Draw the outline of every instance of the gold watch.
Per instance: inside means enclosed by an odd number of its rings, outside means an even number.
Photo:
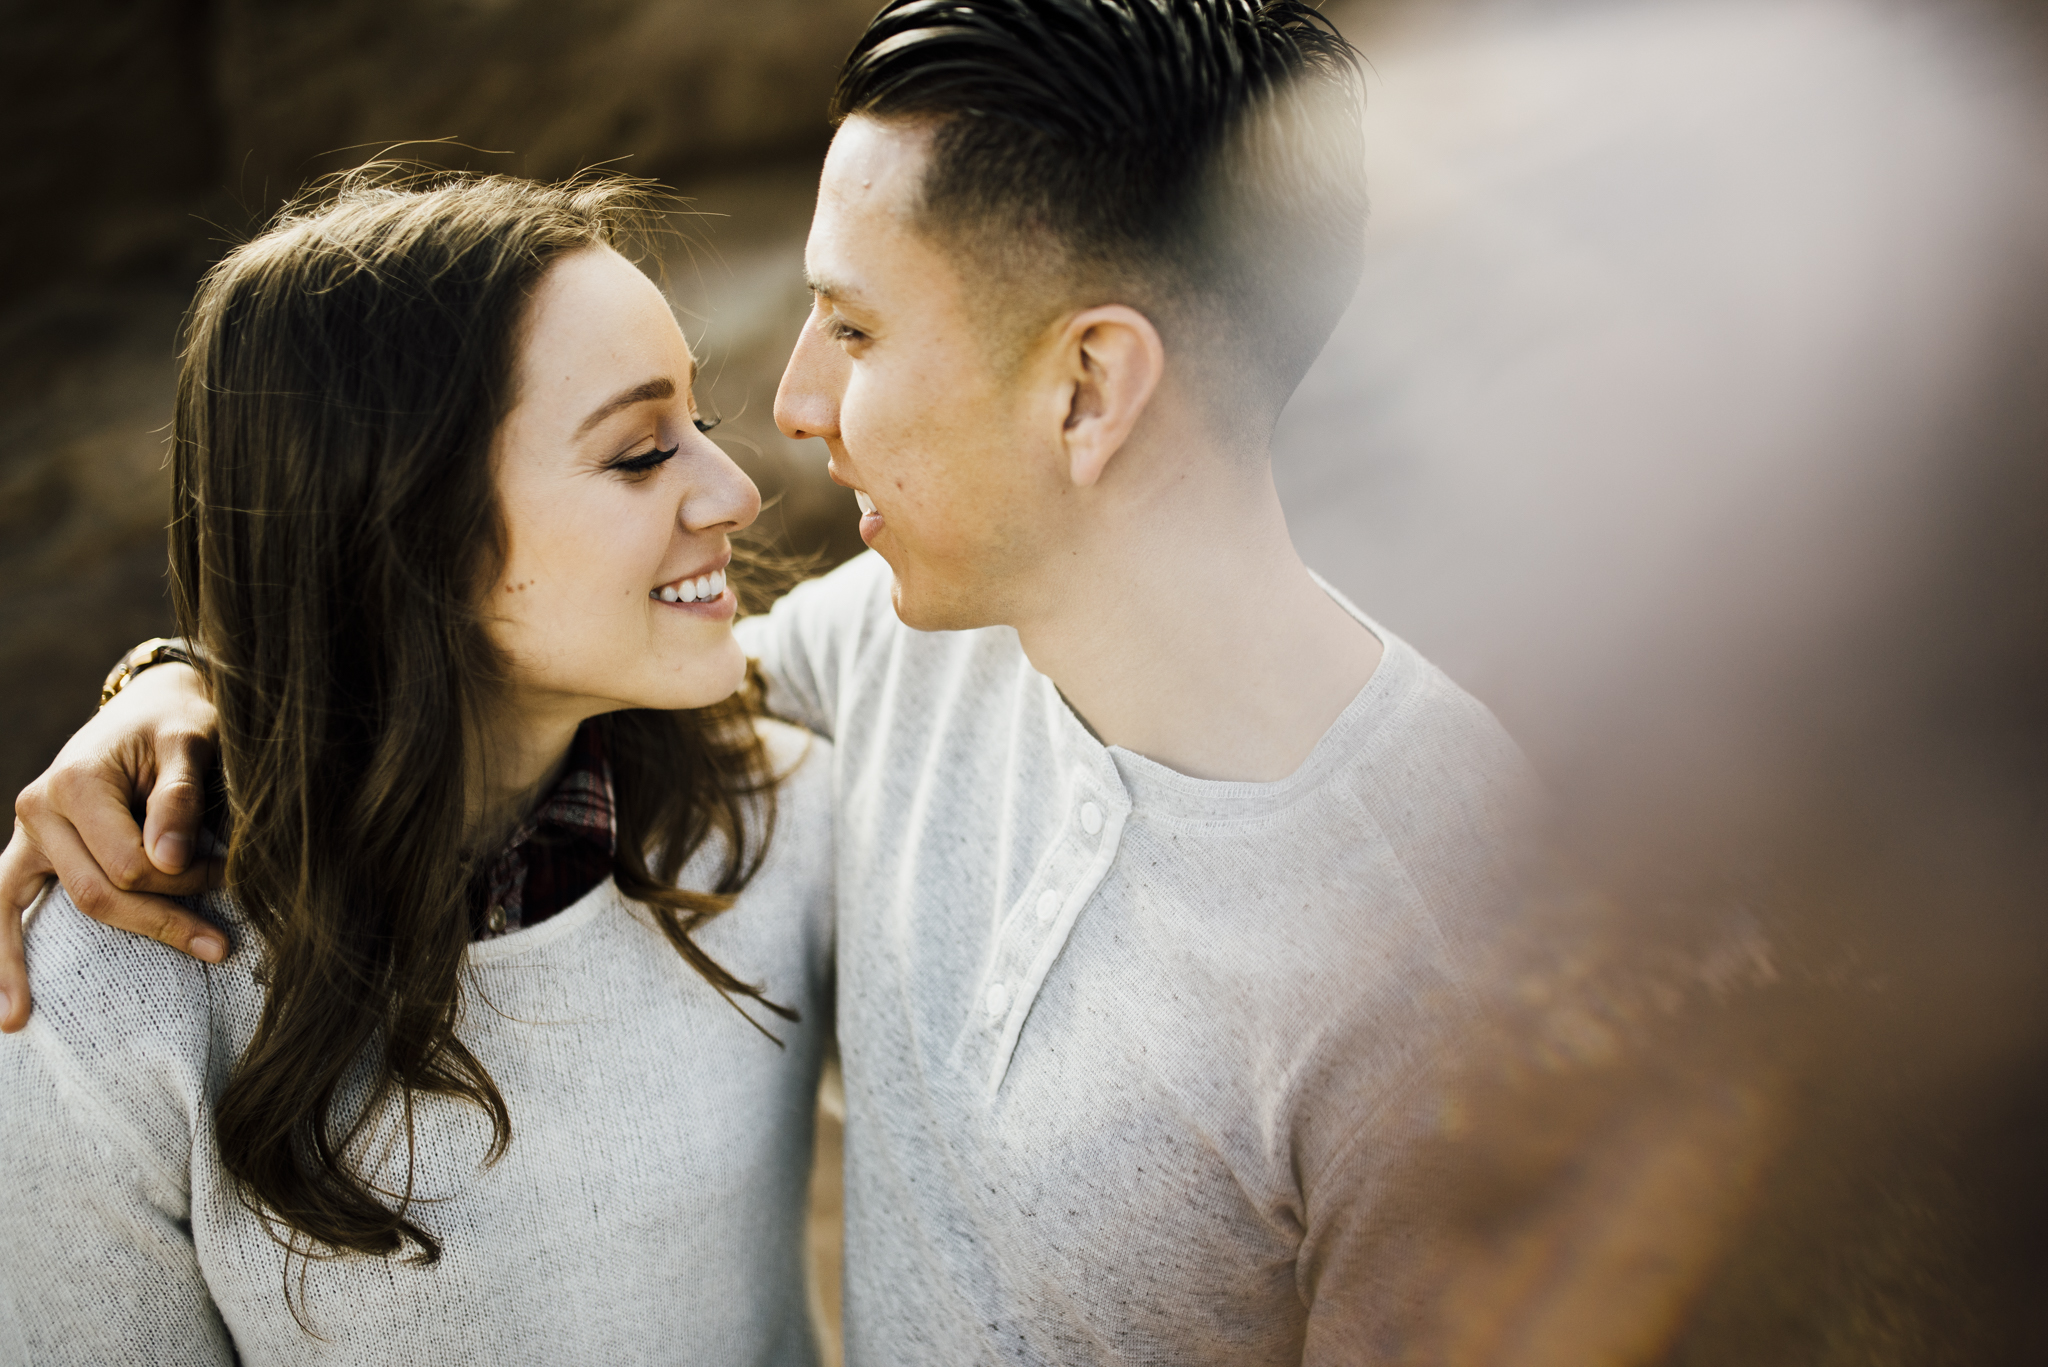
[[[183,638],[159,638],[144,641],[123,655],[104,680],[99,699],[99,706],[104,707],[141,672],[158,664],[171,661],[197,667],[200,652]]]

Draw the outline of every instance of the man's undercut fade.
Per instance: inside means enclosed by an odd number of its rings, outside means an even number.
[[[1118,302],[1137,307],[1158,325],[1172,353],[1206,371],[1196,388],[1272,421],[1319,351],[1354,291],[1361,270],[1365,211],[1362,60],[1326,19],[1301,0],[891,0],[874,19],[845,62],[833,100],[832,117],[931,122],[935,132],[917,211],[921,229],[969,258],[968,277],[994,284],[1021,342],[1070,308]]]

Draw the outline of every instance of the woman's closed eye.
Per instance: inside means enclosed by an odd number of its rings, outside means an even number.
[[[643,475],[650,472],[676,455],[680,449],[679,444],[668,448],[656,448],[634,456],[619,458],[607,463],[606,469],[630,475]],[[692,424],[699,433],[708,433],[719,425],[722,419],[693,417]]]
[[[644,475],[655,469],[676,455],[680,449],[679,445],[663,449],[654,449],[635,456],[616,459],[608,463],[606,468],[628,475]]]

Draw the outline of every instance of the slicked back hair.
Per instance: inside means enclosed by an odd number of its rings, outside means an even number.
[[[1301,0],[891,0],[873,20],[842,68],[833,101],[833,120],[928,121],[936,125],[917,212],[926,235],[965,255],[972,277],[991,282],[1010,317],[1000,330],[1022,342],[1069,308],[1115,302],[1138,307],[1159,327],[1172,355],[1210,373],[1193,389],[1225,395],[1269,425],[1328,337],[1358,282],[1365,214],[1361,58],[1328,21]]]

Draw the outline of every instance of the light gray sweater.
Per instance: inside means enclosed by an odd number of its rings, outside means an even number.
[[[606,883],[538,927],[472,946],[462,1033],[509,1102],[514,1138],[500,1163],[483,1167],[490,1126],[472,1106],[427,1097],[417,1111],[416,1218],[444,1241],[437,1266],[358,1255],[305,1267],[306,1331],[286,1306],[286,1258],[222,1173],[212,1133],[213,1106],[262,1009],[251,936],[217,969],[85,919],[54,887],[33,911],[27,945],[38,1008],[26,1032],[0,1040],[0,1363],[230,1363],[261,1363],[808,1364],[815,1361],[800,1261],[817,1074],[831,1024],[832,914],[829,747],[784,726],[766,728],[779,768],[790,767],[766,864],[735,907],[698,933],[714,958],[804,1016],[799,1026],[756,1012],[787,1046],[764,1039],[681,960],[650,919]],[[718,852],[707,848],[683,872],[685,886],[709,876]],[[386,1154],[385,1180],[404,1180],[402,1143]]]

